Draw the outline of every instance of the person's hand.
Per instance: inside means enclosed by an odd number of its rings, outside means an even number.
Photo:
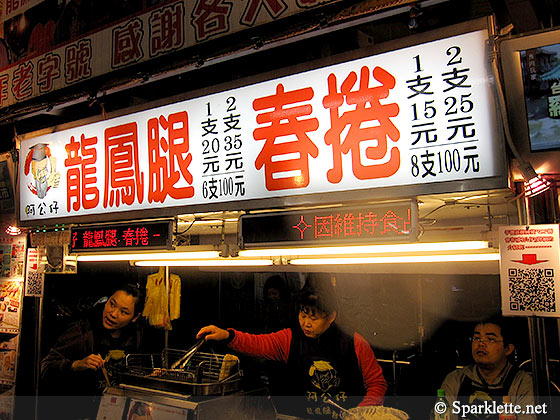
[[[197,334],[196,338],[199,339],[203,337],[206,341],[211,340],[219,341],[229,339],[229,332],[214,325],[210,325],[202,328],[200,330]]]
[[[96,370],[101,368],[104,364],[104,359],[98,354],[90,354],[90,355],[81,360],[77,360],[72,363],[72,369],[76,371],[81,371],[89,369]]]

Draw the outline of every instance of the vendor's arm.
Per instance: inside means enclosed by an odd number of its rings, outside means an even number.
[[[54,375],[89,369],[97,369],[103,365],[103,359],[98,355],[88,354],[91,350],[90,338],[86,332],[84,332],[79,323],[73,323],[58,339],[47,355],[41,362],[41,375],[43,378]]]
[[[76,360],[71,364],[71,369],[75,371],[80,371],[89,369],[96,370],[101,368],[104,364],[104,359],[98,354],[91,354],[82,359]]]
[[[225,330],[212,325],[203,328],[197,333],[197,338],[205,337],[206,340],[228,340],[228,345],[231,349],[250,356],[261,357],[271,360],[287,362],[289,353],[292,334],[291,329],[284,329],[274,333],[268,334],[260,334],[256,335],[242,332],[232,329]]]
[[[359,406],[382,405],[387,388],[387,384],[383,375],[382,369],[377,360],[370,345],[363,337],[356,333],[355,332],[354,339],[355,350],[363,377],[366,394]]]

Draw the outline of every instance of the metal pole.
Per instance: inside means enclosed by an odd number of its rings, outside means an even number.
[[[545,396],[550,396],[550,378],[548,366],[548,358],[546,340],[546,331],[543,318],[529,317],[528,322],[529,329],[533,379],[534,383],[535,399],[541,399]]]
[[[425,329],[423,311],[423,292],[422,279],[418,277],[417,282],[418,304],[417,312],[418,322],[419,346],[419,350],[421,355],[423,355],[423,346],[425,338]]]
[[[35,377],[34,390],[35,396],[34,415],[34,419],[38,420],[39,416],[39,387],[40,375],[41,353],[42,327],[43,300],[42,295],[39,299],[39,305],[38,314],[36,309],[36,315],[37,329],[35,351]]]
[[[167,311],[169,317],[169,303],[170,305],[169,298],[169,266],[165,266],[165,282],[166,294],[168,306]],[[169,347],[168,344],[168,334],[169,336],[168,331],[169,330],[165,329],[164,334],[164,343],[165,347],[163,348],[167,349]]]
[[[546,326],[543,318],[533,317],[529,317],[528,322],[530,341],[530,348],[532,364],[532,371],[534,383],[534,391],[537,402],[542,396],[551,396],[550,387],[550,374],[548,364],[548,358],[546,336]],[[557,190],[553,188],[533,198],[524,198],[523,212],[520,212],[520,220],[522,224],[535,224],[554,223],[558,221],[558,207],[553,200],[555,196],[557,200]]]

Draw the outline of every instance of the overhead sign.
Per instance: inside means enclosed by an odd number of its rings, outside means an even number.
[[[295,245],[319,245],[363,243],[380,243],[396,241],[403,242],[417,240],[418,232],[418,211],[416,202],[409,201],[367,206],[321,209],[305,211],[294,211],[278,212],[240,216],[240,232],[242,248],[254,246]]]
[[[172,243],[172,229],[173,225],[172,221],[166,221],[162,222],[152,222],[115,225],[93,226],[74,228],[71,229],[71,252],[119,250],[138,250],[171,249]]]
[[[198,205],[217,206],[221,203],[332,192],[362,191],[367,195],[383,187],[415,186],[418,193],[435,191],[429,185],[437,183],[440,192],[445,181],[466,181],[476,189],[476,180],[504,175],[504,161],[496,117],[489,65],[486,53],[487,31],[483,30],[296,74],[22,141],[20,152],[20,217],[22,221],[46,222],[50,219],[116,213],[134,210],[149,210],[157,213],[158,208]]]
[[[509,316],[535,316],[558,317],[560,313],[559,303],[556,298],[560,296],[560,247],[559,224],[549,225],[511,226],[500,226],[500,268],[502,303],[503,314]]]
[[[0,22],[3,22],[19,14],[21,14],[32,7],[37,5],[43,2],[45,0],[0,0]]]
[[[5,27],[8,37],[29,45],[30,60],[23,56],[16,56],[9,62],[16,63],[0,73],[0,107],[8,106],[82,82],[110,72],[144,62],[218,38],[282,19],[342,0],[257,0],[237,1],[180,0],[161,2],[162,6],[155,8],[151,7],[144,14],[136,8],[144,2],[135,2],[126,5],[126,9],[133,8],[131,16],[124,20],[117,6],[103,12],[103,19],[97,19],[104,26],[113,21],[118,23],[93,32],[91,27],[83,22],[79,26],[77,13],[95,14],[96,10],[88,11],[86,4],[81,6],[71,3],[61,9],[60,16],[45,22],[49,17],[44,9],[32,14],[36,21],[29,22],[28,16],[21,16],[21,21],[25,23],[25,27],[18,21]],[[4,2],[3,20],[22,13],[32,6],[42,7],[42,0],[0,0]],[[395,1],[380,0],[371,5],[371,10],[394,6]],[[0,65],[9,60],[0,48]],[[104,7],[93,2],[93,7]],[[89,34],[80,33],[72,37],[80,30]],[[33,25],[34,31],[26,32]],[[47,13],[54,12],[51,6]]]

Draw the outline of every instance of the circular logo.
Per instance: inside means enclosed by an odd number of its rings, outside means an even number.
[[[447,409],[447,405],[445,402],[441,401],[440,401],[436,403],[434,407],[434,410],[436,414],[443,414],[445,413]]]

